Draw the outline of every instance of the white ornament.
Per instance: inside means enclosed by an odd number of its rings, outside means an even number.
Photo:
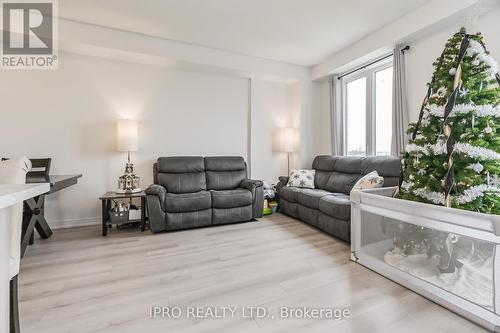
[[[401,189],[406,190],[404,191],[409,191],[409,190],[412,185],[411,183],[404,181],[403,181],[401,185]]]
[[[437,92],[437,96],[442,98],[446,96],[447,92],[447,88],[445,87],[440,87]]]
[[[484,132],[487,134],[491,134],[493,131],[493,129],[488,125],[485,129],[484,127]]]
[[[467,88],[463,87],[461,89],[460,87],[459,94],[460,96],[464,96],[468,94],[469,92],[469,90]]]
[[[451,68],[449,71],[449,75],[454,76],[456,74],[457,70],[456,68]]]
[[[409,179],[412,180],[414,180],[414,175],[409,175]]]
[[[459,238],[459,236],[455,234],[450,234],[449,237],[450,242],[453,243],[453,244],[458,242]]]
[[[484,168],[482,164],[478,163],[477,163],[473,165],[472,168],[475,172],[479,174],[480,173],[484,170]]]
[[[419,169],[417,173],[420,175],[425,175],[426,174],[426,170],[424,169]]]
[[[480,65],[480,61],[476,59],[477,60],[472,61],[472,65],[477,67],[478,66]]]
[[[494,187],[500,187],[500,176],[499,176],[495,174],[490,177],[489,174],[489,172],[487,172],[487,184]]]

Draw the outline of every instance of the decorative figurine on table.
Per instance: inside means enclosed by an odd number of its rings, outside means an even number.
[[[118,178],[118,186],[117,193],[136,193],[142,191],[139,185],[140,179],[138,176],[134,174],[133,169],[133,165],[129,160],[127,164],[126,162],[125,173]]]

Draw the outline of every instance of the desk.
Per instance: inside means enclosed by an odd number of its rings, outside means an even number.
[[[21,242],[21,254],[24,255],[27,246],[33,242],[34,230],[35,228],[42,238],[49,238],[53,233],[44,217],[44,212],[45,196],[59,191],[70,186],[77,184],[79,178],[83,177],[81,173],[76,175],[51,175],[47,178],[43,177],[27,177],[26,184],[49,183],[50,187],[49,192],[43,194],[29,199],[24,202],[23,227],[23,236]]]
[[[11,246],[13,235],[13,230],[17,229],[19,233],[21,232],[19,225],[15,226],[15,221],[12,217],[13,211],[11,208],[29,198],[40,195],[49,190],[48,184],[28,185],[2,185],[0,187],[0,332],[9,332],[10,326],[10,321],[9,316],[10,308],[9,293],[11,276],[17,276],[19,267],[18,253],[15,258],[11,256]],[[13,308],[12,315],[17,309],[17,299],[12,304]],[[11,324],[17,324],[14,319]],[[22,223],[19,219],[17,223]],[[18,233],[15,238],[19,237]]]

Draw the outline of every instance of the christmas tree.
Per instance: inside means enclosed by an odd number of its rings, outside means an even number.
[[[444,51],[434,64],[435,70],[432,80],[428,85],[428,91],[419,116],[418,122],[410,124],[408,129],[409,141],[405,154],[403,179],[398,196],[403,199],[417,201],[489,214],[500,214],[500,77],[498,73],[498,65],[486,50],[481,34],[467,34],[463,29],[447,41]]]

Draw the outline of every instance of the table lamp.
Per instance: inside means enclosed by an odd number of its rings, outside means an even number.
[[[281,141],[280,150],[287,153],[287,165],[288,175],[290,175],[290,155],[294,150],[295,143],[294,128],[282,128],[281,130],[280,141]]]
[[[130,162],[130,152],[137,151],[138,149],[138,126],[137,121],[128,119],[120,119],[117,123],[117,129],[118,151],[127,152],[127,161],[124,174],[118,178],[118,186],[117,193],[135,193],[141,191],[139,184],[140,178],[134,174],[133,167],[133,163]]]

